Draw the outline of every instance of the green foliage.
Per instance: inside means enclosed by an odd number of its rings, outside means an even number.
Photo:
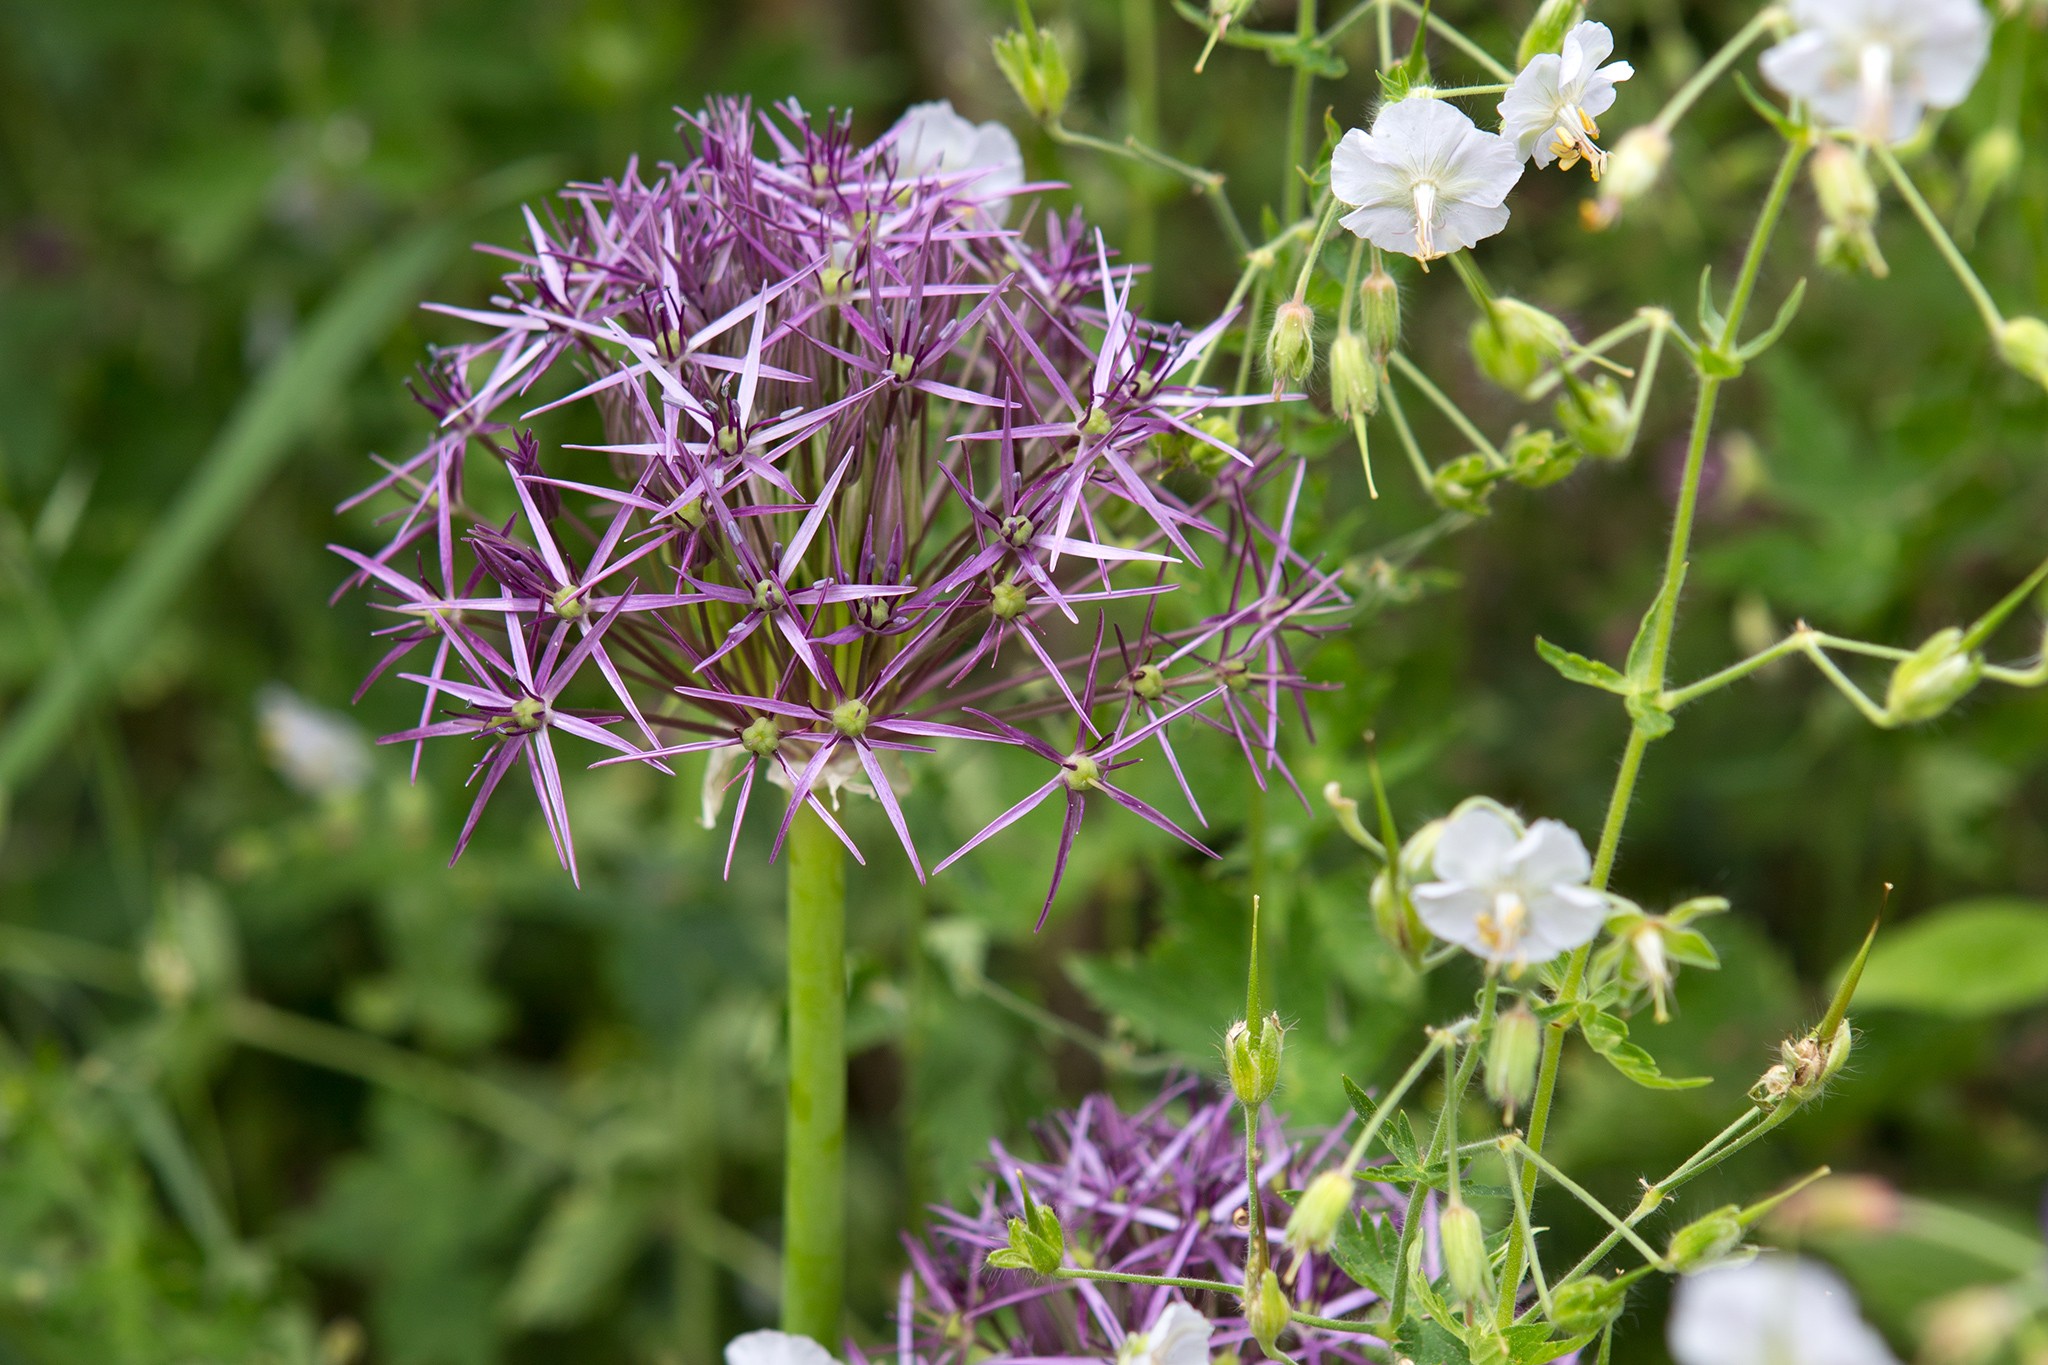
[[[1983,899],[1939,907],[1881,935],[1866,964],[1854,1003],[1861,1008],[1892,1008],[1961,1017],[1984,1017],[2035,1006],[2048,1000],[2048,902],[2015,899]]]

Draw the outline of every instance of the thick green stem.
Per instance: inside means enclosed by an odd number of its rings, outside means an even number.
[[[845,1016],[845,874],[843,846],[808,806],[795,819],[788,842],[788,896],[789,1068],[785,1163],[782,1328],[832,1348],[838,1341],[844,1280]]]

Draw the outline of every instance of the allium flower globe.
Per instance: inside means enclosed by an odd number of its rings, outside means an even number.
[[[1503,229],[1511,215],[1504,199],[1521,177],[1524,161],[1508,138],[1480,130],[1460,109],[1439,99],[1419,94],[1385,106],[1369,131],[1350,129],[1333,152],[1331,187],[1337,202],[1352,209],[1338,221],[1347,229],[1384,250],[1406,254],[1425,262],[1471,246]]]
[[[918,875],[925,865],[899,795],[937,744],[1016,745],[1045,763],[1040,789],[966,843],[973,847],[1057,790],[1066,808],[1051,896],[1087,810],[1113,804],[1199,848],[1195,837],[1111,775],[1145,757],[1163,757],[1201,820],[1173,745],[1196,725],[1225,733],[1261,783],[1278,771],[1281,719],[1306,687],[1292,650],[1346,604],[1337,581],[1291,545],[1300,471],[1267,445],[1237,442],[1223,410],[1266,400],[1191,386],[1185,378],[1230,319],[1191,333],[1141,320],[1128,304],[1133,274],[1082,221],[1037,208],[1003,216],[1022,179],[1013,139],[923,105],[873,146],[789,103],[769,117],[731,100],[685,118],[683,160],[565,189],[549,220],[531,213],[501,292],[484,308],[440,307],[486,335],[434,353],[417,388],[437,433],[351,504],[375,500],[391,530],[375,551],[336,547],[394,625],[371,682],[394,670],[421,689],[420,721],[387,741],[460,741],[475,754],[475,800],[455,846],[458,857],[492,796],[517,767],[535,789],[563,865],[577,872],[561,766],[589,755],[661,768],[689,753],[710,754],[704,804],[712,818],[731,806],[727,867],[760,778],[779,787],[776,848],[806,804],[860,857],[833,807],[844,790],[871,792]]]
[[[1760,68],[1766,79],[1784,93],[1805,100],[1824,124],[1890,143],[1904,142],[1917,130],[1927,110],[1953,108],[1966,98],[1988,61],[1991,21],[1980,0],[1791,0],[1788,8],[1797,32],[1761,55]]]
[[[1230,1099],[1206,1100],[1196,1082],[1179,1079],[1136,1113],[1123,1113],[1108,1096],[1097,1095],[1034,1126],[1043,1160],[1022,1160],[995,1143],[990,1168],[996,1179],[971,1209],[935,1208],[929,1232],[905,1239],[911,1265],[898,1290],[894,1350],[871,1357],[874,1365],[963,1365],[1015,1361],[1190,1365],[1251,1350],[1253,1340],[1237,1295],[1103,1282],[1066,1282],[984,1266],[988,1252],[1008,1245],[1006,1218],[1023,1208],[1023,1191],[1057,1214],[1072,1246],[1086,1249],[1096,1270],[1242,1283],[1246,1253],[1246,1175],[1241,1112]],[[1262,1185],[1271,1255],[1279,1254],[1286,1204],[1272,1190],[1297,1183],[1339,1152],[1344,1131],[1292,1135],[1268,1113],[1261,1126]],[[1367,1316],[1378,1296],[1350,1280],[1327,1256],[1309,1255],[1294,1273],[1289,1294],[1301,1310],[1327,1316]],[[1363,1365],[1378,1349],[1373,1338],[1295,1325],[1289,1352],[1304,1365]],[[1398,1225],[1406,1200],[1391,1186],[1360,1184],[1360,1207]],[[870,1365],[857,1351],[851,1365]],[[1425,1268],[1440,1269],[1432,1251]]]
[[[1612,108],[1617,96],[1616,85],[1633,77],[1634,67],[1624,60],[1601,65],[1615,48],[1612,34],[1605,24],[1583,21],[1567,33],[1560,53],[1540,53],[1518,74],[1498,107],[1503,135],[1514,143],[1519,154],[1543,169],[1555,161],[1566,171],[1584,159],[1595,181],[1604,173],[1608,154],[1596,144],[1600,133],[1595,119]]]

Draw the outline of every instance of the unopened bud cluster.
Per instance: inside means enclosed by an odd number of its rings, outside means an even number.
[[[1029,113],[1042,124],[1055,121],[1064,113],[1071,87],[1071,76],[1064,55],[1052,30],[1039,27],[1034,34],[1015,29],[993,40],[993,54],[997,66]]]
[[[1270,1013],[1262,1020],[1241,1020],[1232,1025],[1225,1038],[1226,1067],[1233,1094],[1248,1108],[1263,1105],[1277,1086],[1281,1068],[1283,1030],[1278,1013]]]

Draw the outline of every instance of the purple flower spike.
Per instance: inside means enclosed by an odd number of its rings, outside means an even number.
[[[1022,1188],[1057,1213],[1073,1247],[1085,1250],[1095,1269],[1242,1284],[1246,1254],[1246,1185],[1242,1126],[1232,1101],[1208,1099],[1199,1081],[1183,1078],[1135,1114],[1124,1113],[1100,1094],[1037,1125],[1034,1133],[1044,1158],[1025,1161],[992,1143],[992,1182],[972,1209],[935,1208],[929,1233],[905,1239],[910,1265],[898,1294],[895,1357],[851,1354],[852,1365],[1015,1365],[1025,1362],[1107,1362],[1116,1360],[1125,1335],[1154,1323],[1168,1302],[1181,1297],[1215,1325],[1212,1352],[1257,1352],[1235,1296],[1091,1281],[1059,1281],[986,1267],[987,1254],[1008,1244],[1006,1220],[1023,1212]],[[1269,1114],[1260,1136],[1266,1222],[1277,1261],[1288,1205],[1272,1190],[1297,1186],[1341,1156],[1342,1130],[1292,1135]],[[1297,1270],[1290,1292],[1296,1306],[1323,1317],[1357,1316],[1377,1299],[1323,1257],[1309,1257]],[[1304,1365],[1364,1365],[1372,1338],[1296,1326],[1288,1349]],[[1404,1202],[1390,1186],[1360,1185],[1361,1207],[1398,1221]]]
[[[378,549],[341,549],[347,581],[396,617],[372,683],[417,653],[420,723],[387,739],[415,745],[456,738],[483,744],[458,856],[511,765],[526,763],[564,866],[575,872],[560,741],[575,738],[610,763],[706,753],[706,819],[729,818],[727,870],[759,776],[783,790],[774,849],[806,805],[854,848],[834,811],[843,790],[874,796],[913,869],[925,874],[906,791],[935,749],[970,741],[1022,746],[1053,766],[1050,778],[938,866],[944,867],[1056,793],[1067,808],[1051,888],[1057,888],[1090,800],[1118,805],[1200,850],[1201,842],[1111,778],[1156,745],[1199,820],[1201,807],[1175,745],[1197,725],[1231,734],[1257,780],[1281,772],[1280,720],[1310,687],[1290,652],[1346,606],[1336,580],[1291,545],[1301,470],[1264,442],[1223,440],[1213,416],[1254,402],[1186,382],[1232,319],[1189,332],[1145,321],[1129,304],[1134,273],[1083,220],[1030,209],[1009,180],[906,167],[893,140],[858,145],[846,120],[723,100],[683,120],[680,160],[564,189],[547,211],[529,211],[500,290],[480,306],[433,306],[483,337],[435,352],[415,388],[435,431],[346,506],[372,508],[387,537]],[[1114,630],[1126,677],[1098,689],[1104,639]]]

